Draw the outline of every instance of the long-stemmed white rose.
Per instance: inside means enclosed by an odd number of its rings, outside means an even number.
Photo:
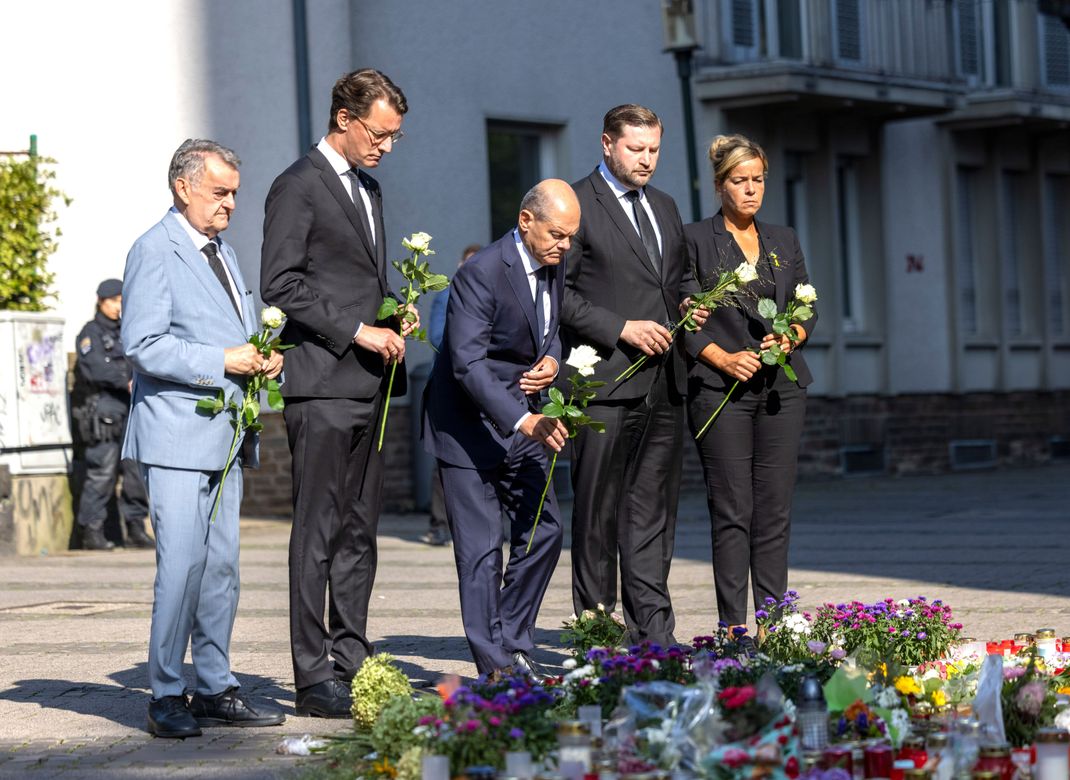
[[[541,413],[547,417],[562,420],[571,439],[580,429],[586,426],[599,433],[603,433],[605,429],[604,423],[590,418],[584,411],[590,401],[596,397],[598,388],[604,386],[605,382],[585,379],[594,374],[594,367],[601,359],[596,350],[588,345],[580,345],[573,348],[565,364],[577,370],[569,377],[570,395],[567,401],[559,388],[553,387],[549,390],[549,402],[543,406]],[[554,452],[550,465],[546,483],[542,492],[526,550],[530,550],[548,491],[552,481],[558,453]]]
[[[672,340],[681,327],[693,331],[698,329],[698,325],[694,322],[694,315],[701,307],[711,311],[721,305],[737,305],[736,296],[744,285],[756,280],[758,276],[754,266],[747,262],[743,262],[732,271],[722,270],[716,283],[709,289],[692,296],[683,317],[668,330]],[[650,356],[643,354],[613,381],[618,382],[629,379],[647,362]]]
[[[246,431],[259,432],[263,426],[259,420],[260,410],[260,391],[266,390],[269,407],[277,411],[283,410],[284,404],[278,381],[267,377],[263,374],[254,374],[246,379],[245,391],[239,403],[235,395],[227,401],[222,388],[218,389],[216,397],[199,399],[196,404],[197,409],[214,416],[225,409],[231,413],[231,422],[234,432],[210,518],[213,523],[220,507],[224,485],[233,463],[242,434]],[[283,345],[279,336],[274,335],[273,331],[281,328],[285,320],[285,314],[276,307],[265,307],[261,312],[261,330],[249,337],[249,343],[253,344],[264,358],[268,358],[272,351],[284,351],[294,345]]]
[[[794,290],[792,299],[788,301],[784,312],[778,312],[774,300],[767,298],[759,299],[757,309],[759,315],[772,321],[772,329],[774,334],[786,336],[792,347],[801,340],[793,325],[807,321],[814,315],[811,304],[817,300],[817,291],[811,284],[797,284]],[[791,381],[799,381],[795,372],[788,362],[788,352],[775,343],[767,349],[761,351],[759,355],[763,365],[779,365]],[[717,408],[695,436],[695,440],[700,440],[717,417],[740,383],[738,378]]]
[[[410,257],[402,261],[395,261],[391,263],[408,283],[400,289],[405,301],[401,302],[392,297],[385,298],[377,313],[377,320],[383,320],[398,314],[404,322],[412,323],[416,321],[415,306],[421,295],[427,292],[441,291],[448,286],[449,280],[445,275],[431,273],[428,262],[419,260],[421,257],[434,255],[435,251],[428,248],[432,236],[424,232],[417,232],[401,241],[404,248],[410,251]],[[380,431],[377,448],[381,451],[383,444],[391,396],[397,365],[396,361],[391,364],[390,375],[384,405]],[[426,329],[420,328],[408,334],[407,338],[427,342]]]

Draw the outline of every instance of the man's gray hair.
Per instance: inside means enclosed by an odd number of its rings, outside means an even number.
[[[234,151],[214,141],[205,139],[186,139],[175,152],[170,163],[168,177],[169,188],[174,195],[176,179],[182,178],[194,185],[198,183],[205,168],[205,155],[214,154],[218,156],[230,167],[237,170],[241,162]]]
[[[553,199],[547,192],[547,188],[542,186],[542,181],[530,189],[524,196],[520,205],[520,210],[526,210],[532,213],[535,218],[541,221],[547,219],[551,210]]]

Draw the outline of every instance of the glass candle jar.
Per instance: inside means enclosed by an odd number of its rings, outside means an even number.
[[[1070,732],[1060,728],[1043,728],[1038,730],[1035,738],[1036,760],[1034,767],[1034,780],[1066,780],[1070,775]]]
[[[894,751],[889,743],[879,742],[865,746],[863,753],[863,778],[882,779],[886,780],[891,777],[894,759]]]
[[[849,775],[853,775],[853,750],[850,745],[840,744],[827,746],[822,753],[822,762],[825,769],[829,769],[840,768],[845,770]]]
[[[1051,628],[1040,628],[1035,633],[1035,642],[1038,655],[1044,658],[1055,655],[1057,651],[1056,634],[1055,629]]]
[[[590,731],[589,725],[581,721],[563,721],[558,724],[557,730],[558,748],[558,765],[560,774],[571,780],[582,780],[583,776],[591,772],[592,754]]]
[[[1011,759],[1011,750],[1009,745],[988,745],[980,748],[977,762],[973,771],[986,770],[996,772],[996,780],[1013,780],[1016,769]]]

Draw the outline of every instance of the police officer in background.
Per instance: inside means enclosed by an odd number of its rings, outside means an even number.
[[[144,520],[148,513],[147,497],[136,464],[131,461],[120,461],[120,451],[129,410],[132,370],[124,355],[120,337],[120,321],[122,301],[122,281],[108,278],[97,287],[97,311],[93,319],[84,326],[77,339],[75,382],[72,398],[72,415],[84,454],[86,473],[76,518],[81,533],[83,550],[110,550],[115,545],[104,537],[103,528],[110,500],[115,494],[116,481],[121,467],[122,479],[119,508],[126,530],[127,546],[150,548],[155,544],[144,528]]]

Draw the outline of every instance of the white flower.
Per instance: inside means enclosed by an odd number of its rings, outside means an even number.
[[[795,299],[805,304],[810,304],[817,300],[817,295],[816,290],[811,284],[799,284],[795,286],[794,295]]]
[[[909,731],[910,727],[910,717],[906,710],[901,708],[892,709],[891,716],[891,725],[897,730],[896,749],[902,741]]]
[[[261,322],[264,327],[275,329],[281,326],[285,316],[283,312],[277,307],[272,306],[263,308],[261,312]]]
[[[752,265],[748,262],[743,262],[735,269],[734,273],[740,282],[745,284],[757,280],[758,276],[755,266]]]
[[[806,635],[810,633],[811,627],[809,623],[803,615],[795,613],[787,616],[783,621],[784,626],[795,635]]]
[[[572,349],[566,364],[576,369],[581,376],[591,376],[594,372],[594,365],[601,360],[596,351],[591,345],[580,345]],[[604,606],[600,604],[598,608],[604,612]]]
[[[894,687],[886,687],[876,696],[876,701],[879,706],[890,710],[900,704],[900,696]]]
[[[407,249],[422,255],[429,255],[435,253],[429,247],[432,236],[424,232],[416,232],[408,238],[402,240],[402,245]]]
[[[598,611],[603,612],[605,611],[605,607],[603,603],[599,602],[600,603],[597,603],[596,607]]]
[[[563,661],[562,665],[564,669],[570,670],[575,669],[577,665],[577,662],[575,658],[568,658]]]

